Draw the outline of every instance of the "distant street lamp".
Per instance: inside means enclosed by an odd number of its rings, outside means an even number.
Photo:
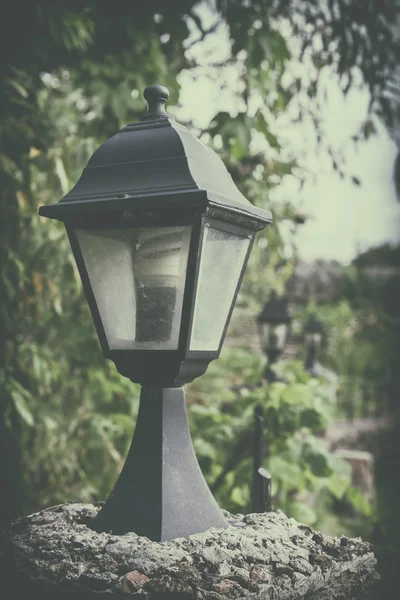
[[[319,372],[318,364],[317,360],[322,342],[324,330],[321,320],[314,315],[310,315],[305,325],[303,330],[306,354],[304,368],[308,372],[314,377],[318,376]]]
[[[286,297],[279,297],[275,291],[272,292],[257,320],[261,344],[264,352],[268,358],[268,364],[264,374],[265,378],[270,382],[277,381],[280,379],[274,370],[273,365],[277,360],[283,351],[288,337],[291,320],[288,308],[288,301]]]
[[[168,90],[161,86],[149,86],[143,93],[150,107],[139,123],[129,124],[97,149],[76,185],[58,204],[40,207],[40,215],[61,220],[65,224],[104,355],[112,360],[121,374],[142,385],[140,404],[136,429],[127,460],[111,495],[91,524],[92,530],[122,534],[132,531],[158,542],[228,525],[200,472],[191,441],[182,386],[205,372],[210,361],[218,357],[255,236],[271,219],[270,213],[254,207],[238,190],[219,157],[164,111]]]

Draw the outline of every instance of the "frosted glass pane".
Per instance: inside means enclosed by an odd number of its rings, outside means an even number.
[[[159,227],[154,228],[119,229],[107,230],[75,230],[82,253],[103,324],[110,349],[176,349],[178,345],[191,227]]]
[[[250,242],[249,238],[240,236],[210,227],[207,227],[205,231],[202,251],[192,333],[190,346],[190,350],[214,351],[218,349],[241,272],[247,253]]]
[[[115,347],[116,341],[134,340],[136,335],[136,297],[134,285],[133,260],[130,233],[125,230],[102,231],[96,230],[77,230],[76,233],[103,324],[110,347]]]

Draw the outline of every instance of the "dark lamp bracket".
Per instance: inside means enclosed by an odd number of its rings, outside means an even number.
[[[183,388],[142,388],[137,424],[129,453],[119,478],[108,500],[89,526],[96,531],[122,535],[131,531],[155,541],[164,541],[205,531],[211,527],[222,528],[228,526],[228,522],[216,502],[203,476],[196,458],[190,435]]]

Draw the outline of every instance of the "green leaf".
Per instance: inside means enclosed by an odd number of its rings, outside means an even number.
[[[248,486],[243,486],[239,487],[235,487],[232,492],[231,497],[232,502],[233,502],[241,507],[246,507],[248,503],[249,499],[249,495]]]
[[[366,496],[360,489],[355,487],[351,487],[347,493],[347,497],[356,511],[369,517],[372,513],[372,504]]]
[[[28,98],[28,91],[18,82],[14,80],[8,80],[8,83],[24,98]]]
[[[201,438],[196,438],[193,443],[194,448],[197,456],[202,458],[206,457],[215,460],[217,457],[216,448],[209,442]]]
[[[305,444],[304,445],[303,456],[313,474],[318,477],[328,477],[332,474],[333,470],[329,462],[329,458],[330,456],[323,442],[311,435],[309,435]]]
[[[317,515],[314,509],[304,504],[304,501],[300,501],[297,503],[291,503],[288,508],[288,514],[293,518],[299,522],[309,525],[313,525],[317,520]]]
[[[69,181],[68,178],[64,164],[61,158],[57,157],[55,161],[55,165],[56,171],[60,184],[63,194],[65,194],[69,191],[70,187]]]
[[[328,479],[326,483],[327,488],[337,499],[342,499],[349,487],[351,482],[350,477],[345,475],[341,475],[334,472]]]
[[[301,474],[301,470],[298,464],[284,460],[282,457],[276,456],[272,456],[269,461],[269,469],[272,474],[272,478],[276,477],[286,483],[291,484],[295,487],[296,483],[299,478]]]
[[[34,424],[34,419],[23,396],[16,390],[12,390],[11,395],[15,409],[24,422],[31,428]]]
[[[313,430],[320,430],[324,426],[325,421],[321,414],[315,409],[311,408],[312,409],[307,409],[301,412],[300,417],[300,425],[303,427],[307,427]]]

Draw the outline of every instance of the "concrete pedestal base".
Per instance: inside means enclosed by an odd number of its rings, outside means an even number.
[[[369,544],[358,539],[334,538],[314,532],[308,527],[288,518],[280,511],[236,517],[228,516],[244,526],[209,530],[204,533],[160,543],[129,533],[121,536],[94,532],[86,526],[100,509],[92,504],[72,503],[53,507],[15,521],[7,532],[3,532],[0,549],[2,600],[20,600],[35,598],[43,600],[85,600],[91,598],[152,600],[161,598],[193,600],[252,599],[277,600],[364,600],[369,599],[378,576],[375,570],[376,561]]]

